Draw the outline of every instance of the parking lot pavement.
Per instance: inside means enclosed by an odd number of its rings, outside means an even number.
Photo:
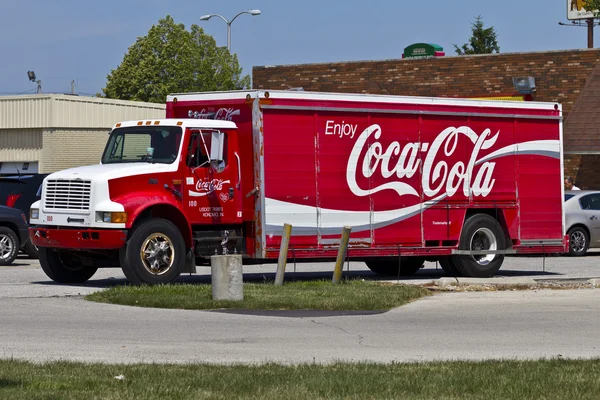
[[[0,298],[31,297],[51,297],[80,296],[112,286],[126,283],[125,277],[120,269],[100,269],[89,282],[77,285],[64,285],[56,284],[47,277],[41,269],[38,261],[19,257],[12,266],[0,267]],[[507,257],[503,266],[496,277],[478,282],[487,284],[528,284],[532,282],[552,282],[583,281],[593,278],[600,278],[600,251],[591,251],[588,255],[581,257],[556,256],[546,257]],[[426,262],[425,267],[412,277],[397,280],[392,277],[379,277],[369,271],[365,264],[361,262],[344,263],[344,276],[385,280],[391,279],[395,282],[415,284],[436,284],[441,285],[454,283],[445,276],[442,269],[436,263]],[[334,263],[297,263],[289,262],[286,269],[286,280],[311,279],[331,279]],[[244,282],[259,282],[275,279],[276,264],[244,265]],[[209,267],[198,267],[198,274],[182,274],[181,281],[191,283],[209,283],[211,278]],[[463,279],[472,283],[477,285],[477,280]]]

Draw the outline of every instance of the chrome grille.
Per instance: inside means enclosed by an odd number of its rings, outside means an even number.
[[[80,210],[89,210],[90,204],[91,184],[91,180],[48,180],[44,189],[44,208],[55,209]]]

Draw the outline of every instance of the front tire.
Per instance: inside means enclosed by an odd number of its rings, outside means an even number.
[[[464,250],[478,251],[487,250],[501,250],[505,249],[505,238],[502,228],[496,219],[486,214],[477,214],[467,219],[463,227],[459,244],[459,249]],[[466,277],[490,277],[495,275],[501,267],[504,259],[504,255],[496,254],[486,254],[482,255],[463,255],[453,256],[454,263],[459,273]]]
[[[569,244],[569,256],[581,256],[585,255],[589,247],[589,235],[585,229],[581,227],[574,227],[568,230]]]
[[[56,282],[69,284],[72,283],[83,283],[90,279],[97,271],[98,267],[85,266],[80,263],[77,258],[72,256],[69,252],[60,252],[50,248],[40,247],[38,250],[40,266],[49,278]]]
[[[4,266],[12,264],[17,257],[20,246],[19,239],[13,230],[7,227],[0,227],[0,266]]]
[[[423,267],[424,263],[424,259],[421,257],[401,257],[399,269],[399,262],[397,257],[391,257],[387,258],[365,261],[368,268],[373,272],[379,275],[386,276],[399,276],[406,277],[414,275],[417,271]]]
[[[28,242],[24,245],[23,250],[27,255],[30,259],[37,259],[39,258],[38,249],[31,241],[26,241]]]
[[[179,277],[185,265],[186,257],[186,249],[182,234],[174,224],[164,219],[154,218],[143,222],[134,229],[127,243],[125,251],[125,258],[122,268],[125,275],[130,282],[137,285],[142,284],[154,285],[171,283]]]

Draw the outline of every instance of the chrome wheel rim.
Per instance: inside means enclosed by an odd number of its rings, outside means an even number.
[[[0,259],[4,260],[10,258],[14,250],[14,244],[10,237],[7,235],[0,235]]]
[[[575,252],[581,252],[585,250],[586,244],[586,240],[585,236],[583,232],[578,230],[578,231],[573,232],[570,237],[570,241],[571,249]]]
[[[490,229],[486,228],[479,228],[472,236],[470,242],[470,251],[476,251],[497,250],[498,245],[496,237]],[[495,259],[496,255],[494,254],[485,254],[481,255],[472,255],[473,259],[480,265],[487,265]]]
[[[167,273],[173,265],[175,257],[175,252],[173,243],[169,237],[160,233],[154,233],[146,238],[141,248],[140,255],[144,268],[151,274],[157,276]]]

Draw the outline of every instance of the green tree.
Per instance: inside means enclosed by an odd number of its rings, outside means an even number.
[[[164,103],[168,94],[180,92],[193,92],[227,90],[248,88],[250,84],[250,76],[242,76],[242,70],[235,54],[230,54],[226,47],[217,47],[215,40],[196,25],[192,25],[188,32],[183,24],[176,24],[171,16],[166,16],[150,29],[146,36],[140,37],[129,48],[120,65],[107,76],[107,84],[103,90],[105,97],[120,99]]]
[[[596,11],[595,13],[595,17],[600,18],[600,0],[584,0],[583,4],[585,9],[589,11]]]
[[[484,28],[484,24],[481,16],[478,16],[472,25],[472,35],[468,43],[459,48],[455,43],[454,46],[457,55],[480,54],[500,53],[500,49],[497,40],[497,33],[493,27],[488,28]]]

